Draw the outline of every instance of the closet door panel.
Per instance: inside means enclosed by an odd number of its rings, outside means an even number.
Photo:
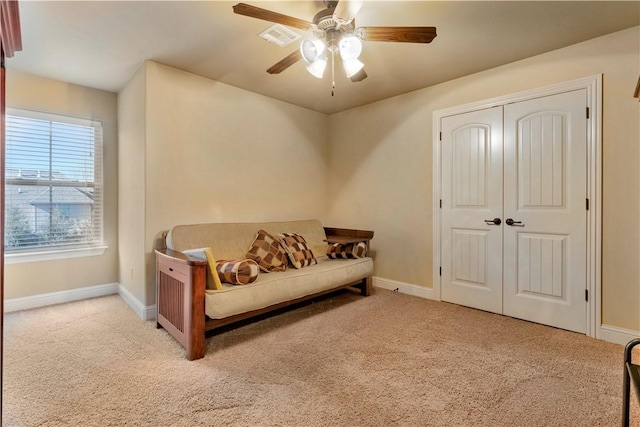
[[[577,332],[586,332],[586,231],[587,147],[586,90],[580,90],[507,105],[504,108],[504,291],[504,314]]]
[[[442,124],[441,158],[442,182],[442,300],[498,313],[502,313],[502,226],[491,222],[495,218],[500,219],[502,214],[502,107],[443,118]]]

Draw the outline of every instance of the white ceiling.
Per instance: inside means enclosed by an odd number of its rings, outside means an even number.
[[[38,1],[20,0],[23,50],[7,60],[7,68],[21,70],[64,81],[115,92],[123,88],[144,60],[151,60],[235,86],[324,113],[333,113],[446,81],[634,26],[640,25],[640,1],[366,1],[356,18],[356,26],[436,26],[438,35],[431,44],[364,42],[362,57],[369,78],[354,84],[344,77],[341,67],[336,67],[336,94],[331,96],[331,79],[328,72],[321,81],[308,74],[301,61],[278,75],[269,75],[265,70],[295,50],[297,43],[281,48],[257,37],[270,23],[232,13],[232,6],[238,2],[218,1]],[[247,3],[310,21],[316,12],[324,8],[323,1],[244,1]]]

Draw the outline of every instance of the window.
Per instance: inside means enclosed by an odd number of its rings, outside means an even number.
[[[5,188],[5,251],[7,255],[48,251],[64,251],[100,247],[102,243],[102,124],[98,122],[29,111],[7,109],[6,123]]]

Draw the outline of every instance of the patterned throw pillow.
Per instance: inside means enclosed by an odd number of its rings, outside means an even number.
[[[276,239],[267,232],[263,230],[259,230],[245,257],[256,262],[262,271],[268,272],[281,271],[285,271],[287,266],[287,256]]]
[[[276,237],[287,254],[292,265],[297,269],[299,269],[310,265],[317,264],[317,261],[311,249],[308,245],[304,237],[296,233],[283,233],[276,235]]]
[[[258,278],[259,272],[258,264],[254,261],[249,259],[244,260],[222,261],[218,261],[216,265],[217,274],[221,282],[230,283],[236,285],[245,285],[253,282]]]
[[[353,259],[362,258],[366,256],[367,248],[365,242],[360,242],[356,243],[343,244],[337,243],[330,244],[327,248],[327,256],[332,259],[342,258],[343,259]]]

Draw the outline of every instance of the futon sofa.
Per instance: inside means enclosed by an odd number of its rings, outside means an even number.
[[[157,327],[166,329],[186,350],[186,357],[191,361],[205,356],[205,332],[242,320],[344,288],[357,288],[364,297],[370,295],[372,287],[373,260],[366,255],[373,231],[323,227],[318,219],[296,221],[241,223],[215,223],[175,226],[165,235],[166,248],[156,250]],[[231,281],[238,280],[235,284],[220,282],[222,266],[232,272]],[[267,243],[278,252],[276,258],[260,250]],[[282,260],[280,248],[287,256],[278,264],[275,258]],[[287,247],[286,238],[297,239]],[[266,236],[274,238],[265,243]],[[272,242],[275,238],[281,246]]]

